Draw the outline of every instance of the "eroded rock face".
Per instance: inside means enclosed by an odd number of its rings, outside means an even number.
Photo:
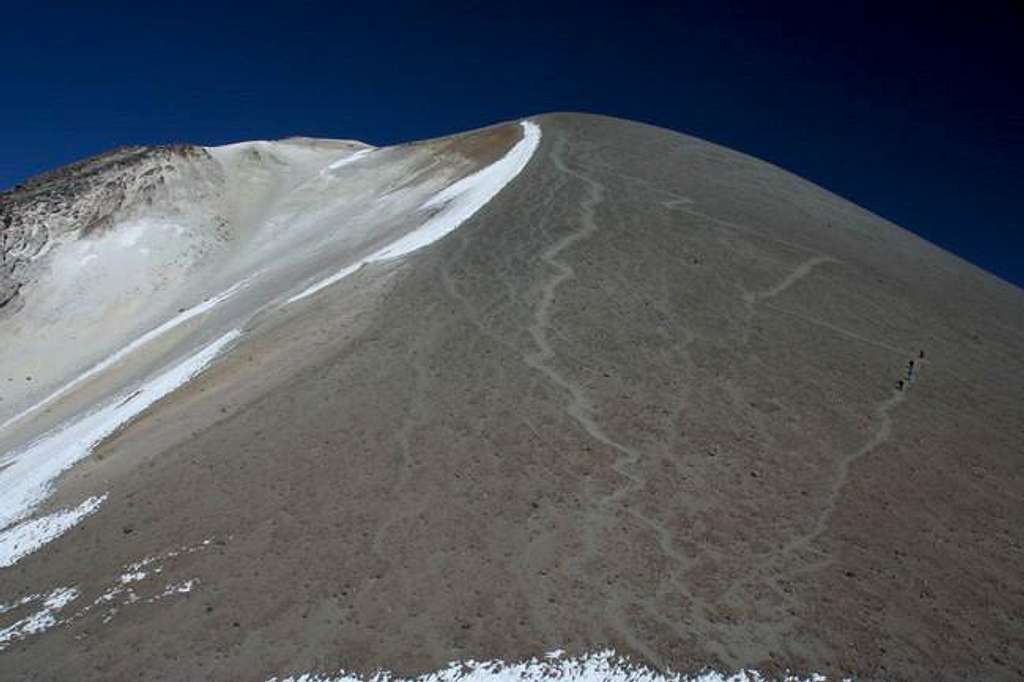
[[[207,198],[214,192],[222,173],[204,148],[190,145],[121,147],[77,163],[32,178],[10,190],[0,193],[0,304],[6,314],[18,307],[20,293],[44,267],[47,256],[56,242],[90,237],[108,230],[118,222],[144,209],[152,212],[154,208],[171,214],[180,211],[179,201],[188,192],[193,200]]]

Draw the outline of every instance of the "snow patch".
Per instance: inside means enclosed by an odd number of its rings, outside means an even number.
[[[0,651],[6,649],[12,642],[20,640],[30,635],[39,634],[53,627],[61,622],[57,615],[64,607],[79,596],[79,591],[74,588],[61,587],[54,590],[47,596],[40,610],[0,630]],[[41,594],[34,598],[39,599]]]
[[[325,170],[321,173],[326,175],[326,171],[333,171],[355,162],[375,150],[374,148],[365,148],[357,151],[347,156],[337,160],[327,166]]]
[[[454,183],[436,194],[420,206],[420,210],[435,211],[433,215],[422,225],[361,260],[318,282],[288,299],[285,305],[298,301],[312,295],[350,275],[366,264],[403,257],[440,239],[453,231],[483,207],[524,169],[539,145],[541,137],[541,128],[531,121],[522,121],[523,136],[505,156],[488,166]]]
[[[19,607],[30,603],[39,599],[42,595],[38,594],[30,594],[20,599],[8,604],[0,604],[0,615]]]
[[[167,585],[163,591],[147,601],[152,602],[170,596],[178,594],[188,594],[198,584],[199,580],[194,578],[182,582]]]
[[[62,534],[87,516],[95,512],[107,497],[107,494],[88,498],[75,508],[62,510],[39,518],[26,521],[0,532],[0,568],[9,567],[25,556],[33,552]]]
[[[48,433],[8,459],[9,464],[0,473],[0,529],[6,528],[26,517],[50,494],[53,482],[59,475],[88,454],[102,441],[154,403],[187,382],[202,371],[221,351],[242,333],[237,329],[229,332],[164,371],[132,391],[116,396],[99,409]]]
[[[781,678],[763,675],[756,671],[744,670],[730,674],[708,671],[686,675],[670,672],[660,672],[608,650],[575,657],[562,657],[559,649],[559,656],[546,655],[544,659],[533,658],[526,661],[509,663],[501,660],[476,661],[472,660],[453,662],[443,669],[411,678],[400,678],[384,670],[365,676],[342,672],[327,675],[311,673],[281,678],[273,677],[266,682],[511,682],[515,681],[602,682],[766,682],[771,679],[780,679],[786,682],[824,682],[827,678],[817,673],[804,676],[788,674]]]
[[[522,121],[523,135],[519,142],[500,160],[452,184],[424,203],[420,209],[440,209],[425,224],[376,253],[376,260],[396,258],[406,255],[440,239],[453,231],[483,207],[524,169],[539,145],[541,134],[540,126],[528,121]]]
[[[321,280],[299,293],[293,296],[286,301],[285,305],[301,300],[318,292],[323,289],[328,287],[343,279],[368,263],[372,261],[372,256],[349,266],[326,278]]]
[[[143,580],[147,575],[146,571],[139,570],[123,573],[118,580],[121,585],[126,585]]]
[[[164,567],[161,562],[206,549],[212,542],[211,538],[197,544],[181,546],[157,556],[148,557],[122,566],[121,573],[92,601],[65,620],[69,623],[85,618],[95,611],[101,614],[100,619],[103,624],[108,624],[120,613],[123,608],[138,603],[153,603],[166,598],[190,593],[200,581],[196,578],[168,584],[159,592],[152,590],[153,579],[164,572]],[[38,599],[40,595],[31,595],[11,605],[0,605],[0,614],[16,606]]]

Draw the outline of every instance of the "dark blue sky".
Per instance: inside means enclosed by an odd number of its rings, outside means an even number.
[[[189,141],[209,144],[296,134],[359,138],[377,145],[433,136],[550,110],[583,110],[641,120],[693,134],[777,163],[890,219],[1017,284],[1024,285],[1024,242],[1019,205],[1024,189],[1024,68],[1024,13],[1020,3],[959,5],[963,16],[922,5],[918,10],[817,3],[785,7],[701,2],[699,6],[579,3],[409,3],[213,3],[80,3],[64,5],[7,0],[0,16],[0,63],[4,64],[0,105],[0,188],[25,177],[120,144]]]

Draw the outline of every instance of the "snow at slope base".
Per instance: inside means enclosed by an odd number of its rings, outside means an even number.
[[[744,670],[731,674],[707,671],[690,674],[657,671],[644,665],[639,665],[609,650],[573,657],[564,657],[559,649],[548,654],[543,659],[535,658],[519,662],[507,662],[500,660],[476,661],[456,661],[437,671],[410,678],[402,678],[383,670],[364,677],[342,671],[335,674],[310,673],[282,678],[272,677],[266,682],[537,682],[557,681],[562,682],[766,682],[777,677],[764,676],[756,671]],[[827,678],[818,674],[788,675],[782,678],[786,682],[824,682]]]

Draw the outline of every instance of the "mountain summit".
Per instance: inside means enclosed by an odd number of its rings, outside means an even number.
[[[350,680],[377,670],[413,675],[587,679],[711,679],[740,670],[859,679],[1017,679],[1024,667],[1024,476],[1024,292],[854,205],[772,165],[697,139],[641,124],[582,114],[550,114],[435,140],[382,148],[356,142],[298,138],[227,145],[123,148],[32,179],[0,196],[0,666],[4,679],[264,680],[308,673]]]

